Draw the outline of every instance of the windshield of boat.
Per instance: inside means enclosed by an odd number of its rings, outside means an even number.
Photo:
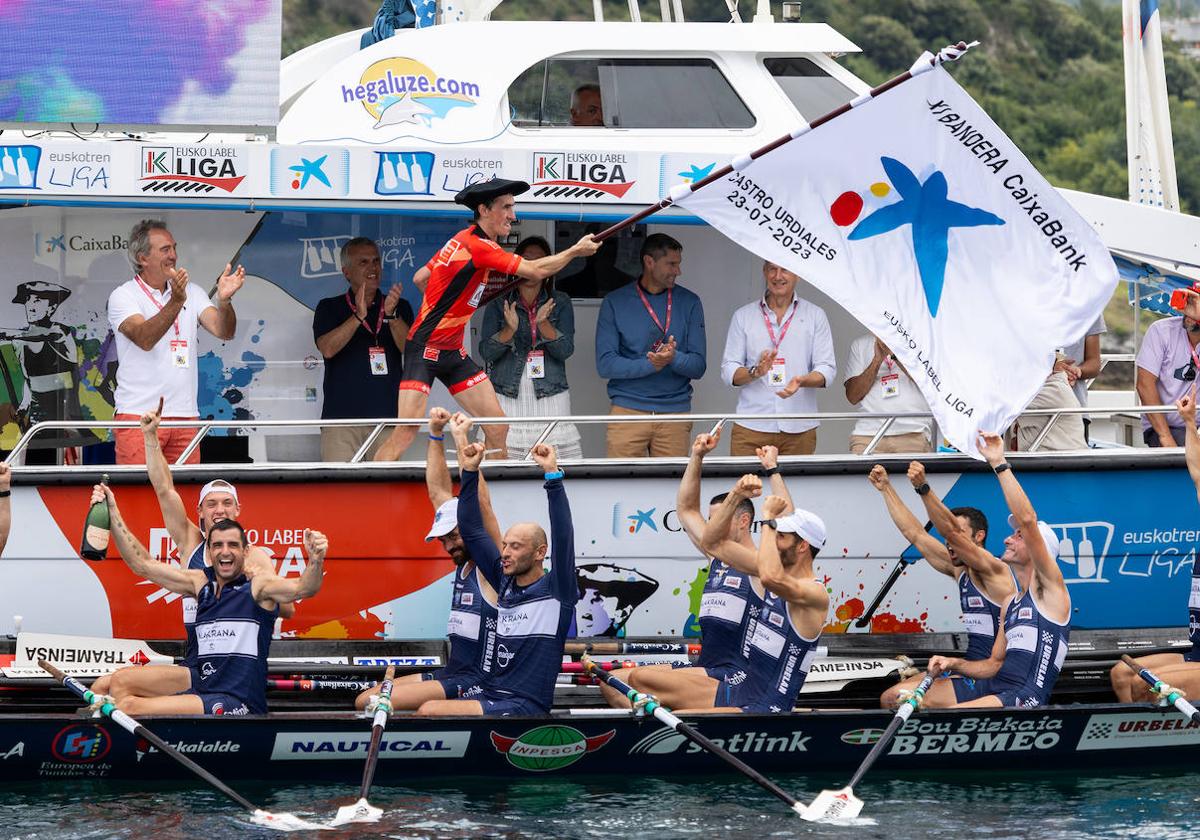
[[[854,91],[830,75],[810,59],[796,56],[765,58],[763,64],[803,117],[810,121],[839,107],[855,97]]]

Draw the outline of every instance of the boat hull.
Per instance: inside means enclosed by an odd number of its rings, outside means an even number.
[[[375,783],[401,785],[432,777],[498,777],[637,773],[658,776],[698,776],[726,771],[726,766],[651,719],[605,714],[558,714],[544,717],[426,719],[396,716],[385,734]],[[1077,705],[1015,710],[924,711],[906,723],[877,766],[877,773],[931,773],[968,771],[1099,770],[1139,765],[1160,767],[1195,766],[1200,759],[1200,726],[1171,711],[1147,706]],[[142,723],[216,775],[226,780],[329,781],[356,783],[369,742],[370,721],[352,714],[308,714],[249,717],[146,718]],[[141,781],[193,778],[183,767],[108,721],[61,715],[0,717],[0,782],[84,778]],[[883,711],[826,711],[773,715],[710,715],[691,720],[704,734],[764,773],[840,774],[855,769],[891,716]]]

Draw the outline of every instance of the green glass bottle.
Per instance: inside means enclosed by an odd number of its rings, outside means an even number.
[[[81,541],[80,556],[85,559],[93,561],[99,561],[105,558],[110,538],[110,519],[107,501],[103,499],[91,505],[86,517],[85,524]],[[109,477],[106,473],[101,479],[101,485],[107,485]]]

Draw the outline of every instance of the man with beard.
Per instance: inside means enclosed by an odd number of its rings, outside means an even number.
[[[432,700],[420,706],[420,715],[528,715],[549,713],[562,660],[564,643],[579,595],[575,572],[574,535],[570,509],[553,447],[540,443],[530,451],[543,471],[551,526],[550,541],[541,526],[532,522],[514,524],[506,532],[499,550],[483,526],[478,493],[478,471],[485,447],[456,435],[461,475],[459,519],[463,540],[482,573],[498,593],[499,625],[495,667],[475,698]],[[542,568],[552,541],[551,568],[549,575]]]
[[[998,632],[991,655],[987,659],[972,661],[955,657],[934,656],[929,659],[927,672],[939,677],[946,672],[989,681],[989,694],[957,704],[954,708],[1038,707],[1047,703],[1067,653],[1071,618],[1071,598],[1057,560],[1059,540],[1047,524],[1038,520],[1034,508],[1004,459],[1004,441],[996,434],[980,433],[978,449],[997,476],[1010,512],[1008,521],[1015,531],[1005,540],[1006,551],[1001,559],[1013,569],[1019,590],[1006,602],[1003,612],[1003,633]]]
[[[914,460],[909,466],[908,477],[935,527],[947,540],[943,543],[922,527],[891,485],[884,467],[876,464],[869,475],[870,482],[882,495],[893,522],[905,539],[919,551],[933,569],[955,580],[958,586],[961,610],[968,640],[965,658],[971,661],[987,659],[991,653],[1000,622],[1001,605],[1017,591],[1013,575],[1004,563],[989,552],[985,546],[988,529],[987,519],[981,511],[972,507],[947,508],[927,483],[924,465]],[[985,680],[957,677],[953,679],[935,681],[925,696],[925,706],[943,708],[991,693]],[[896,708],[903,693],[914,689],[924,676],[917,675],[886,690],[880,698],[884,708]]]
[[[426,541],[439,540],[456,565],[447,633],[450,645],[446,666],[436,671],[405,675],[393,681],[390,708],[412,710],[431,700],[444,700],[475,696],[494,663],[497,621],[496,592],[475,564],[464,543],[458,527],[458,499],[453,496],[451,478],[445,457],[444,434],[447,424],[464,439],[471,421],[459,412],[452,416],[445,408],[436,407],[429,413],[429,439],[426,464],[427,491],[436,513]],[[484,529],[493,541],[500,540],[499,525],[492,510],[488,488],[481,474],[478,481],[481,513]],[[373,712],[378,704],[381,684],[377,684],[356,697],[356,709]]]

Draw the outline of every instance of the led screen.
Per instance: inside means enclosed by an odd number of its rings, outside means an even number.
[[[274,126],[278,120],[281,0],[0,0],[0,27],[5,43],[0,52],[0,123],[61,123],[148,126]]]

